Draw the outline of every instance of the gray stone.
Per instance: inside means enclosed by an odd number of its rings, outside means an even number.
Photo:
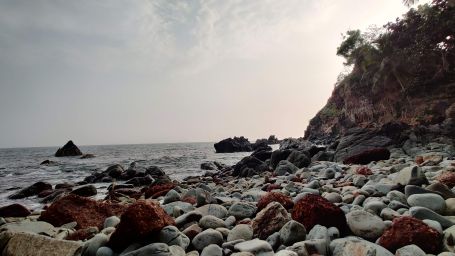
[[[173,246],[169,246],[169,255],[172,256],[185,256],[186,254],[184,249],[179,246],[175,245],[171,245]]]
[[[208,204],[195,209],[198,211],[204,216],[207,215],[211,215],[221,219],[225,218],[228,214],[228,211],[224,206],[216,204]]]
[[[410,206],[419,206],[427,208],[435,212],[439,213],[443,213],[446,207],[444,198],[442,196],[432,193],[426,193],[422,194],[415,194],[408,197],[407,201]]]
[[[212,229],[208,229],[198,234],[193,238],[192,243],[195,249],[199,250],[197,251],[202,251],[202,249],[211,244],[215,244],[220,245],[223,243],[223,238],[222,234],[218,231]]]
[[[331,227],[327,230],[330,240],[332,240],[336,239],[340,237],[340,233],[338,229],[335,227]]]
[[[225,219],[225,223],[226,227],[230,227],[234,225],[236,221],[236,218],[234,216],[230,216]]]
[[[330,168],[323,170],[322,175],[323,178],[326,179],[331,179],[335,178],[336,171],[334,169]]]
[[[112,216],[107,218],[106,218],[104,222],[104,228],[112,227],[116,227],[120,222],[120,218],[116,216]]]
[[[101,247],[97,250],[96,255],[97,256],[114,256],[114,254],[113,250],[108,247]]]
[[[159,241],[160,242],[165,243],[170,246],[175,245],[179,246],[185,249],[189,246],[190,242],[190,240],[186,235],[181,232],[180,232],[178,228],[174,226],[165,226],[160,232],[158,237]]]
[[[272,248],[275,250],[281,245],[280,236],[279,232],[276,232],[272,234],[265,240],[272,246]]]
[[[380,201],[371,201],[367,203],[364,203],[364,206],[363,206],[365,210],[375,214],[378,215],[379,215],[382,210],[383,209],[387,207],[387,206],[384,202]]]
[[[201,256],[223,256],[222,248],[219,246],[215,244],[211,244],[204,248],[201,253]]]
[[[361,210],[357,210],[351,212],[346,215],[347,222],[349,227],[354,234],[363,238],[370,240],[374,240],[381,236],[385,228],[385,225],[381,218],[366,211]]]
[[[245,252],[249,252],[257,256],[272,256],[274,255],[273,250],[269,243],[265,242],[267,241],[257,239],[253,239],[253,240],[242,242],[235,245],[234,248],[236,251]]]
[[[441,224],[438,222],[433,220],[425,219],[426,220],[421,220],[430,227],[436,230],[441,234],[443,233],[443,230]]]
[[[122,255],[123,256],[171,256],[170,250],[168,245],[163,243],[153,243]]]
[[[257,210],[257,208],[254,204],[243,202],[235,202],[229,209],[229,214],[233,216],[238,220],[241,220],[245,218],[248,218],[253,217]]]
[[[318,224],[316,224],[310,231],[308,234],[306,239],[312,240],[310,239],[323,239],[329,241],[330,241],[328,230],[326,227]]]
[[[198,221],[202,218],[202,214],[200,212],[196,211],[191,211],[189,212],[184,214],[180,216],[175,219],[176,226],[179,227],[183,226],[183,225],[194,221]]]
[[[328,193],[324,195],[324,199],[325,198],[329,201],[333,203],[340,203],[342,200],[342,198],[340,194],[335,192],[330,192],[332,193]]]
[[[306,236],[306,230],[304,226],[298,222],[293,220],[292,220],[288,222],[279,230],[281,243],[287,246],[291,245],[297,242],[305,240]]]
[[[176,191],[172,189],[173,190],[168,191],[168,192],[165,196],[163,202],[165,204],[173,202],[180,201],[181,199],[180,194]]]
[[[399,191],[394,190],[387,193],[387,198],[391,201],[395,200],[400,202],[404,204],[408,203],[407,202],[406,197],[406,195]]]
[[[24,221],[16,222],[11,222],[0,226],[0,232],[4,231],[17,232],[25,232],[45,235],[51,237],[55,236],[56,235],[58,230],[52,225],[46,222],[40,221],[34,221],[22,220]]]
[[[166,204],[162,205],[162,207],[166,212],[167,214],[172,215],[174,211],[174,207],[178,207],[184,211],[186,213],[187,213],[196,209],[195,208],[192,204],[184,202],[178,201],[177,202],[173,202]]]
[[[207,216],[203,216],[199,221],[199,226],[205,229],[211,228],[214,229],[222,227],[226,227],[225,222],[221,219],[211,215],[205,215]]]
[[[83,256],[96,256],[98,249],[103,246],[106,245],[109,240],[109,238],[107,235],[100,233],[101,234],[97,234],[85,243],[83,249]]]
[[[330,250],[332,256],[344,256],[357,255],[380,256],[395,256],[391,252],[384,248],[374,243],[366,241],[356,237],[347,237],[345,238],[341,238],[335,240],[330,243]]]
[[[411,167],[406,167],[399,171],[397,175],[393,180],[395,184],[408,185],[417,185],[428,184],[428,181],[420,167],[416,166],[409,166]]]
[[[307,240],[300,242],[298,242],[289,247],[285,249],[290,250],[295,252],[300,256],[305,256],[309,255],[308,251],[306,250],[311,247],[312,252],[317,255],[328,255],[327,249],[328,245],[328,241],[323,239],[313,239],[311,240]]]
[[[426,256],[426,253],[421,249],[417,246],[413,244],[411,244],[398,249],[397,250],[395,255],[398,256]]]
[[[288,250],[282,250],[276,253],[275,252],[275,256],[299,256],[296,252]]]
[[[282,176],[287,174],[287,173],[291,174],[295,173],[298,169],[295,165],[290,162],[286,160],[281,160],[275,169],[274,173],[278,176]]]
[[[411,216],[421,220],[428,219],[436,221],[440,223],[443,228],[447,228],[455,224],[450,220],[429,209],[423,207],[417,206],[409,208],[409,212]]]
[[[230,229],[227,239],[228,242],[237,240],[242,239],[247,240],[251,240],[253,236],[253,230],[251,226],[250,225],[242,224],[238,224],[240,225],[236,225],[231,231]]]

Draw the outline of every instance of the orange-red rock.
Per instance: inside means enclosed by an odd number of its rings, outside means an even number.
[[[439,182],[444,184],[450,188],[451,188],[455,186],[455,173],[453,172],[444,172],[437,177],[436,178]]]
[[[176,185],[172,183],[166,183],[162,184],[158,184],[152,185],[145,191],[145,198],[157,198],[157,197],[166,195],[169,191],[173,189]]]
[[[355,171],[356,174],[368,176],[373,174],[373,172],[366,166],[362,166],[358,167]]]
[[[257,204],[258,210],[259,211],[266,207],[269,203],[273,202],[277,202],[281,204],[285,209],[291,209],[294,205],[293,201],[292,201],[291,197],[279,192],[270,192],[263,196],[262,196]]]
[[[300,200],[294,205],[292,212],[292,219],[296,220],[305,226],[306,230],[310,230],[317,224],[327,227],[334,227],[338,228],[341,233],[345,234],[348,230],[345,214],[340,208],[319,195],[307,194]]]
[[[254,234],[261,239],[265,239],[272,234],[279,231],[286,223],[290,221],[290,218],[287,211],[282,205],[277,202],[273,202],[267,206],[259,212],[253,220],[251,225],[253,229]]]
[[[114,250],[119,251],[124,249],[133,242],[140,242],[149,239],[158,233],[164,227],[170,225],[175,225],[174,219],[167,214],[161,207],[158,202],[150,200],[138,200],[138,201],[129,206],[121,216],[121,220],[115,232],[111,236],[108,245]]]
[[[115,215],[120,216],[127,206],[121,204],[113,203],[106,201],[98,201],[91,199],[70,194],[52,203],[41,215],[39,219],[48,222],[57,227],[67,223],[75,221],[77,224],[76,229],[82,229],[90,227],[97,227],[102,230],[105,218]]]
[[[442,242],[442,238],[438,231],[430,227],[420,220],[409,216],[405,216],[403,217],[395,218],[393,221],[392,226],[385,230],[385,231],[379,240],[379,244],[390,251],[393,252],[402,247],[407,245],[414,244],[418,246],[427,253],[439,254]]]

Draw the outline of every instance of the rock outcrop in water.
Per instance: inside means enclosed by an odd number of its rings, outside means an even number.
[[[248,152],[253,150],[253,146],[252,145],[247,138],[246,138],[242,136],[240,137],[228,138],[214,144],[214,147],[216,151],[216,153],[225,153],[244,152]]]
[[[70,140],[61,148],[59,148],[55,154],[56,157],[76,156],[78,156],[83,155],[83,154],[78,147],[74,144],[72,140]]]

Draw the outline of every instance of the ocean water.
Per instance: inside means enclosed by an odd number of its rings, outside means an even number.
[[[104,170],[112,164],[121,164],[126,168],[133,162],[145,167],[152,165],[160,166],[171,178],[180,180],[187,176],[200,175],[204,173],[200,168],[200,164],[207,161],[216,161],[229,165],[237,163],[241,158],[250,154],[249,152],[222,154],[216,154],[212,143],[174,143],[171,144],[112,145],[92,146],[80,146],[81,152],[95,154],[96,158],[84,159],[77,157],[64,157],[58,158],[53,156],[58,147],[0,149],[0,207],[15,202],[24,204],[33,209],[40,208],[39,199],[33,197],[17,200],[11,200],[6,197],[19,189],[30,185],[38,181],[45,181],[54,185],[63,182],[79,182],[96,170]],[[48,159],[58,163],[52,166],[39,165],[41,162]],[[102,198],[102,193],[109,184],[97,184],[100,193],[99,197]]]

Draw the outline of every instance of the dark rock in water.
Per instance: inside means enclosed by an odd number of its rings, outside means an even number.
[[[205,162],[201,164],[200,168],[203,170],[216,170],[218,169],[216,165],[212,162]]]
[[[50,189],[49,190],[45,190],[40,192],[37,196],[40,198],[44,198],[52,194],[53,192],[54,194],[54,190]]]
[[[238,176],[245,177],[252,176],[256,174],[261,173],[265,171],[269,171],[269,169],[267,165],[262,161],[256,158],[251,156],[246,156],[248,157],[245,157],[239,162],[234,166],[234,169],[232,175],[234,176]]]
[[[44,161],[39,164],[42,165],[56,165],[57,163],[57,162],[49,160],[44,160]]]
[[[45,211],[41,213],[39,220],[45,221],[57,227],[61,226],[61,225],[75,221],[77,224],[76,229],[81,229],[91,227],[97,227],[101,230],[102,229],[106,218],[112,216],[120,216],[126,208],[125,205],[113,203],[106,201],[95,201],[95,200],[75,195],[69,195],[59,199],[50,205]]]
[[[73,194],[78,195],[84,197],[88,197],[93,196],[97,194],[97,190],[95,186],[91,185],[88,185],[84,186],[77,188],[70,193]]]
[[[116,251],[120,251],[124,249],[132,243],[146,240],[158,235],[162,228],[171,225],[175,225],[174,219],[168,215],[158,203],[150,200],[138,200],[138,201],[129,206],[121,216],[121,220],[113,234],[112,234],[108,243],[108,246]]]
[[[31,213],[26,207],[20,204],[12,204],[0,208],[0,217],[26,217],[30,215]]]
[[[416,245],[427,253],[434,254],[438,254],[440,251],[442,243],[442,238],[438,231],[430,227],[422,221],[412,217],[407,216],[403,217],[399,217],[394,219],[391,227],[390,227],[383,233],[378,242],[382,246],[392,252],[394,252],[398,249],[407,245],[415,244]]]
[[[287,159],[287,160],[299,168],[308,167],[311,162],[310,158],[303,152],[297,150],[293,150],[289,155]]]
[[[60,183],[55,185],[55,189],[59,189],[70,188],[70,189],[74,187],[75,185],[70,183],[64,182],[66,183]]]
[[[242,136],[240,137],[228,138],[214,144],[215,149],[217,154],[218,153],[224,153],[243,152],[248,152],[253,150],[252,144],[247,139]]]
[[[118,164],[114,164],[116,165],[109,166],[104,172],[105,173],[111,177],[117,179],[121,177],[124,171],[124,167]]]
[[[95,155],[91,154],[84,154],[79,158],[82,159],[86,159],[95,158]]]
[[[53,190],[50,194],[45,196],[40,202],[41,203],[45,204],[53,202],[65,196],[69,193],[71,192],[71,188],[63,188],[61,189],[57,189]],[[43,192],[45,192],[44,190]]]
[[[134,186],[140,186],[151,185],[154,181],[154,179],[149,175],[147,175],[143,177],[136,177],[129,180],[124,183],[127,184],[132,184]]]
[[[83,155],[79,148],[70,140],[61,148],[59,148],[55,154],[56,157],[75,156],[78,156]]]
[[[40,181],[40,182],[35,183],[32,185],[19,191],[14,194],[11,195],[7,198],[12,199],[21,199],[27,197],[38,195],[41,191],[52,189],[52,185],[48,183]]]
[[[390,157],[390,151],[386,148],[376,148],[372,149],[369,149],[361,152],[355,155],[353,155],[347,158],[342,162],[345,164],[360,164],[364,165],[374,161],[385,160],[389,159]]]
[[[290,149],[279,149],[272,152],[270,160],[270,165],[272,169],[275,169],[280,161],[285,160],[286,160],[291,153],[293,151]]]
[[[163,169],[157,166],[149,166],[148,168],[147,166],[145,173],[156,179],[158,177],[162,177],[166,175]]]
[[[258,140],[254,143],[252,145],[252,149],[255,150],[263,149],[268,150],[272,150],[272,149],[268,144],[267,140],[265,139],[263,140]]]
[[[307,230],[310,230],[317,224],[327,227],[336,227],[342,234],[346,234],[349,231],[345,215],[341,209],[337,206],[326,199],[318,195],[311,194],[307,194],[300,200],[295,204],[292,213],[292,219],[297,221],[304,225]]]

